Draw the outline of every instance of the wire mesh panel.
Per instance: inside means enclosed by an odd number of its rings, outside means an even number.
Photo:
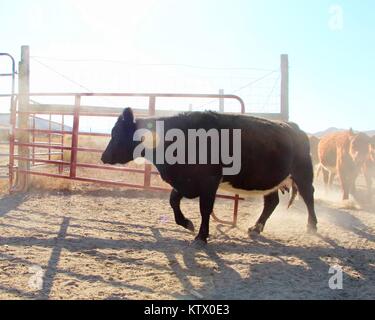
[[[53,91],[58,91],[57,88],[65,87],[65,91],[75,91],[79,88],[89,92],[144,92],[197,93],[218,92],[223,89],[222,93],[240,95],[246,106],[246,113],[280,113],[280,108],[281,72],[278,66],[272,69],[268,69],[241,67],[231,67],[227,68],[211,66],[201,66],[182,64],[138,64],[122,61],[99,59],[64,59],[34,56],[30,58],[34,69],[45,77],[53,78],[54,82],[45,83],[41,80],[33,86],[33,92],[45,91],[46,85]],[[193,101],[186,99],[169,99],[158,101],[158,109],[195,110],[220,110],[220,100],[197,99]],[[112,97],[96,97],[90,100],[90,105],[109,106],[118,105],[119,100]],[[137,108],[142,104],[142,99],[136,98],[120,100],[121,105],[125,105]],[[235,103],[231,101],[225,101],[225,110],[229,112],[239,112]]]

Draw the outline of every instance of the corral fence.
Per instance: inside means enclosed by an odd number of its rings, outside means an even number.
[[[1,95],[3,97],[9,96],[11,101],[9,140],[9,191],[27,190],[30,176],[41,176],[56,179],[64,179],[83,182],[150,190],[168,191],[171,189],[153,185],[151,177],[159,174],[150,164],[146,163],[142,169],[123,166],[111,166],[77,161],[79,152],[101,154],[104,150],[96,148],[79,146],[79,137],[87,136],[109,138],[111,134],[98,132],[89,132],[80,130],[80,117],[117,118],[124,108],[112,107],[94,107],[82,105],[82,99],[89,97],[113,97],[120,98],[135,97],[147,99],[148,109],[136,109],[135,114],[139,117],[175,114],[179,111],[156,110],[156,99],[217,99],[220,103],[220,111],[224,112],[224,101],[229,100],[236,101],[240,108],[240,113],[246,113],[245,105],[242,99],[237,95],[215,94],[188,94],[166,93],[29,93],[29,47],[22,47],[22,57],[19,66],[19,94]],[[85,168],[116,172],[136,173],[143,176],[143,184],[137,184],[120,181],[102,179],[94,177],[85,177],[78,174],[77,168]],[[262,117],[288,121],[288,61],[287,56],[283,55],[281,61],[281,107],[279,113],[268,114],[253,114]],[[236,225],[239,202],[242,198],[238,195],[224,195],[220,194],[216,197],[233,200],[233,221],[221,221],[213,214],[214,219],[221,222]],[[52,98],[58,101],[62,98],[71,99],[73,103],[69,105],[32,103],[36,97]],[[40,117],[47,118],[49,122],[48,128],[42,129],[36,127],[36,120]],[[36,170],[36,166],[53,166],[59,168],[56,174],[42,168]],[[67,130],[65,126],[66,117],[73,118],[72,129]],[[59,124],[60,128],[52,127],[52,117],[60,119],[53,122]],[[64,140],[67,135],[71,137],[71,144],[67,146]],[[70,153],[69,161],[65,160],[63,155],[64,151]],[[45,137],[44,141],[38,141],[37,137]]]

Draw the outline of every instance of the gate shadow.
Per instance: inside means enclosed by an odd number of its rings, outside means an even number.
[[[16,193],[18,194],[5,195],[5,196],[0,198],[0,217],[4,216],[11,211],[17,209],[27,198],[28,197],[26,193]]]

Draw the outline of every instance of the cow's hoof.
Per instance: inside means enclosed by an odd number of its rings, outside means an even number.
[[[195,228],[193,224],[190,220],[187,220],[186,225],[186,227],[185,228],[190,231],[193,232],[195,231]]]
[[[207,241],[205,241],[201,239],[196,239],[191,243],[191,247],[195,248],[196,249],[201,249],[206,248],[207,244]]]
[[[259,223],[254,226],[248,229],[248,233],[249,237],[256,236],[256,235],[260,235],[264,228],[264,225],[263,225]]]
[[[314,235],[318,234],[317,233],[317,226],[314,224],[310,225],[310,223],[307,227],[307,234]]]

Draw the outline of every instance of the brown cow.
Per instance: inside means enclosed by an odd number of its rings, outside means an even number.
[[[375,136],[373,136],[370,140],[369,154],[365,162],[362,170],[365,177],[367,187],[370,199],[371,199],[372,193],[372,179],[375,179]]]
[[[349,193],[355,194],[355,181],[368,156],[369,144],[369,137],[362,133],[355,134],[351,129],[348,131],[340,132],[329,134],[322,138],[318,146],[318,152],[320,165],[323,170],[324,180],[325,185],[332,185],[335,175],[338,174],[343,192],[343,200],[347,200],[349,197]]]

